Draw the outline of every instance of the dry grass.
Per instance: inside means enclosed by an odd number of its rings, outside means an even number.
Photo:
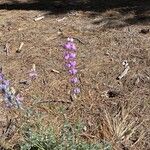
[[[131,142],[131,141],[135,133],[137,132],[144,122],[144,119],[143,121],[139,121],[137,117],[136,120],[131,114],[134,109],[136,109],[136,105],[132,110],[128,110],[123,107],[114,117],[114,115],[109,113],[105,110],[105,114],[103,118],[103,122],[101,126],[101,131],[103,136],[105,140],[110,141],[111,141],[112,145],[113,145],[114,149],[120,149],[129,148],[136,149],[136,144],[141,141],[145,134],[145,133],[143,130],[138,136],[136,140],[137,141]]]

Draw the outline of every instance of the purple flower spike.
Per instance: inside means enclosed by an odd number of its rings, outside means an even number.
[[[78,79],[79,78],[75,77],[71,79],[70,78],[71,83],[75,83],[73,84],[78,83]]]
[[[65,50],[64,55],[65,63],[66,63],[65,65],[70,75],[71,79],[68,80],[73,84],[74,88],[72,91],[73,94],[75,95],[80,93],[80,88],[77,87],[77,85],[79,82],[79,81],[76,75],[78,71],[76,68],[77,64],[76,60],[77,54],[77,48],[74,42],[74,39],[72,38],[68,38],[66,44],[64,46]]]
[[[7,86],[8,88],[9,84],[9,80],[3,80],[3,84]]]
[[[70,58],[70,55],[66,53],[64,57],[66,61],[67,60]]]
[[[70,58],[72,59],[76,58],[76,54],[74,53],[70,53]]]
[[[68,41],[64,46],[64,48],[68,50],[71,50],[76,51],[77,49],[75,44],[73,43],[73,39],[71,38],[70,40],[70,37]]]
[[[75,75],[77,72],[77,70],[73,68],[70,70],[69,69],[69,73],[72,75]]]
[[[70,61],[70,63],[71,67],[75,67],[77,63],[75,62],[77,61]]]
[[[71,50],[76,51],[77,49],[74,43],[72,43],[71,48]]]
[[[76,64],[77,64],[76,61],[71,61],[65,65],[67,66],[65,67],[71,68],[75,68]]]
[[[80,92],[80,88],[75,88],[73,91],[74,94],[79,94]]]
[[[68,64],[67,62],[66,67],[71,68],[71,64],[69,62]]]
[[[71,50],[72,48],[72,43],[71,42],[67,42],[64,46],[65,49]]]
[[[0,90],[6,91],[9,86],[9,81],[7,80],[3,80],[1,84],[0,85]]]

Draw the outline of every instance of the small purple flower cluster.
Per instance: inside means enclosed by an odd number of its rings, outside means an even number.
[[[29,73],[29,76],[31,80],[35,80],[37,78],[38,74],[37,73],[35,63],[34,65],[33,63],[32,68]]]
[[[77,77],[78,70],[77,69],[77,64],[76,60],[77,54],[77,49],[73,38],[68,38],[67,41],[64,46],[65,52],[64,51],[65,66],[68,70],[68,72],[71,76],[70,82],[72,83],[74,88],[72,92],[75,95],[80,93],[80,88],[77,87],[77,85],[79,82],[78,78]]]
[[[22,102],[21,102],[23,99],[19,93],[16,93],[15,89],[12,87],[10,87],[10,83],[9,80],[6,80],[3,73],[1,71],[0,74],[0,91],[2,92],[4,99],[4,101],[7,107],[10,108],[14,106],[18,108],[22,108]]]

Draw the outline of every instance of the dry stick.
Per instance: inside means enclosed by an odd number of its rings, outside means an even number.
[[[66,101],[60,100],[59,101],[55,100],[44,100],[46,101],[41,101],[36,103],[36,104],[47,103],[59,103],[66,104],[64,103],[71,104],[71,102],[70,101]]]
[[[57,70],[53,69],[50,70],[53,72],[58,74],[61,73]]]
[[[22,48],[24,44],[22,41],[17,51],[15,52],[20,53]]]
[[[66,17],[64,17],[60,19],[57,19],[58,22],[60,22],[66,19]]]
[[[76,37],[73,38],[75,39],[82,44],[85,45],[85,42],[84,42],[80,39]]]
[[[39,21],[45,18],[45,16],[42,16],[35,18],[34,21]]]
[[[8,56],[9,48],[8,42],[7,44],[6,42],[5,48],[6,56]]]
[[[128,72],[128,71],[130,68],[128,65],[124,70],[117,78],[119,80],[121,80]]]
[[[92,139],[96,138],[96,136],[84,133],[83,133],[79,135],[88,139]]]
[[[7,124],[6,129],[2,135],[3,136],[8,136],[8,135],[10,132],[11,130],[12,120],[11,118]]]

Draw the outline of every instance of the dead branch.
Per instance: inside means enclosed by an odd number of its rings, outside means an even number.
[[[36,103],[36,104],[49,103],[58,103],[67,104],[71,104],[71,102],[69,101],[57,100],[59,101],[55,100],[44,100],[46,101],[41,101]]]

